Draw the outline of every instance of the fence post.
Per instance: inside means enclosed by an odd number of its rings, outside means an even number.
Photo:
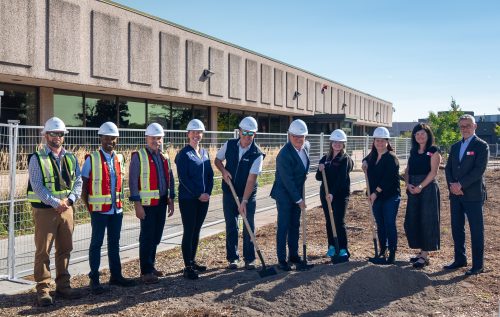
[[[234,129],[234,138],[237,139],[239,135],[239,129]]]
[[[323,155],[324,151],[324,134],[322,131],[320,134],[320,156],[319,154],[320,159],[322,158],[324,154]]]
[[[364,153],[363,157],[366,157],[368,155],[369,151],[369,136],[367,136],[369,135],[365,136],[365,146]]]
[[[16,182],[17,150],[18,128],[19,120],[8,120],[9,125],[9,168],[10,172],[9,179],[10,186],[9,195],[9,215],[8,248],[8,279],[12,280],[16,279],[15,272],[15,209],[14,203],[16,192]]]

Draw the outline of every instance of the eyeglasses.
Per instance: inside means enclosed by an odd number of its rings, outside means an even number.
[[[244,136],[253,136],[255,133],[256,132],[250,131],[243,131],[240,133]]]
[[[64,132],[48,132],[47,134],[51,137],[64,137]]]

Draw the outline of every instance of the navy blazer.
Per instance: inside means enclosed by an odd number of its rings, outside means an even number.
[[[488,162],[489,154],[489,148],[486,142],[474,135],[473,138],[470,142],[463,155],[462,160],[458,159],[462,140],[452,145],[445,169],[446,179],[449,187],[451,183],[458,182],[461,184],[464,195],[459,197],[465,201],[482,201],[486,199],[486,190],[484,178],[485,170]],[[450,197],[452,195],[450,191]]]
[[[276,166],[275,179],[270,196],[276,200],[286,200],[296,202],[303,198],[303,189],[307,173],[308,173],[310,164],[309,155],[310,144],[306,140],[304,147],[307,157],[307,167],[305,168],[301,159],[293,145],[289,141],[280,151],[276,159]]]

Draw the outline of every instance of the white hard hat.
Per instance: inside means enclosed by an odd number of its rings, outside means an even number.
[[[46,121],[45,125],[41,133],[43,136],[47,132],[55,131],[60,132],[64,132],[66,135],[68,132],[64,123],[62,120],[56,117],[52,117]]]
[[[308,129],[306,124],[303,120],[299,119],[296,119],[291,123],[289,127],[288,132],[294,135],[301,136],[306,136],[308,133]]]
[[[155,137],[159,136],[163,137],[164,135],[164,130],[162,126],[158,123],[152,123],[148,125],[145,135],[148,136],[155,136]]]
[[[112,122],[104,122],[100,127],[98,131],[98,135],[117,136],[119,136],[119,132],[117,126]]]
[[[205,127],[203,123],[203,122],[198,119],[192,119],[188,124],[186,130],[189,131],[205,131]]]
[[[378,127],[374,130],[373,135],[374,138],[379,138],[388,139],[390,138],[390,134],[387,128],[383,127]]]
[[[332,141],[336,141],[347,142],[347,137],[344,131],[340,129],[335,129],[331,134],[329,140]]]
[[[239,125],[239,127],[243,130],[255,132],[258,130],[258,124],[256,120],[253,117],[249,116],[242,119]]]

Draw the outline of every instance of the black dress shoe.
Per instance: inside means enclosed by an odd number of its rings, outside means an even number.
[[[477,275],[484,272],[484,268],[480,267],[482,268],[472,268],[464,273],[468,276],[473,275]]]
[[[278,265],[281,270],[286,271],[290,271],[292,270],[289,264],[285,261],[279,261]]]
[[[420,257],[419,258],[419,259],[413,263],[413,268],[419,269],[423,268],[428,265],[430,263],[428,258]]]
[[[109,281],[109,285],[114,285],[124,287],[129,287],[136,286],[137,284],[137,282],[135,280],[123,277],[124,276],[120,276],[118,277],[111,277]]]
[[[185,267],[183,271],[183,277],[187,279],[194,280],[198,279],[199,277],[198,273],[194,270],[192,266],[187,266],[189,267]]]
[[[193,270],[200,272],[205,272],[207,270],[207,266],[201,265],[197,264],[199,263],[193,262],[192,266]]]
[[[289,258],[289,262],[295,264],[299,264],[303,262],[301,258],[298,256],[290,256]]]
[[[460,263],[454,262],[448,265],[445,265],[443,268],[447,270],[452,270],[467,266],[467,265],[466,261],[465,263]]]

